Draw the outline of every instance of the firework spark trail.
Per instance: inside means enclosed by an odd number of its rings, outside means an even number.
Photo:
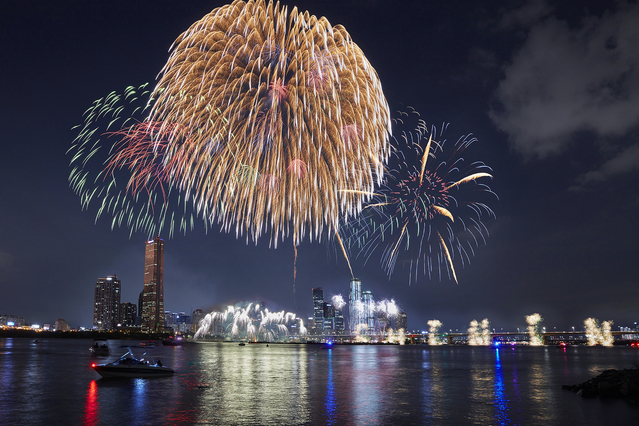
[[[429,325],[429,332],[428,341],[429,345],[439,345],[443,344],[439,340],[437,336],[438,331],[441,326],[442,326],[442,322],[438,320],[432,319],[434,320],[429,320],[427,324]]]
[[[97,218],[106,213],[113,217],[112,224],[155,235],[166,229],[186,232],[196,219],[203,220],[206,229],[216,223],[224,230],[254,240],[267,235],[271,246],[291,236],[295,247],[307,237],[312,241],[332,238],[338,231],[340,219],[356,216],[382,179],[389,152],[390,115],[377,73],[342,25],[331,26],[326,18],[303,13],[260,0],[237,1],[212,11],[179,36],[151,94],[145,87],[127,89],[123,95],[112,93],[89,108],[71,149],[70,185],[80,195],[83,208],[98,204]],[[94,172],[105,164],[107,169]]]
[[[584,323],[586,330],[587,345],[592,346],[598,345],[605,346],[612,346],[614,342],[614,339],[611,332],[611,328],[613,321],[603,321],[600,328],[597,318],[587,318]]]
[[[156,99],[151,115],[152,120],[181,123],[192,131],[194,165],[177,177],[210,220],[216,219],[227,232],[234,227],[237,235],[245,233],[255,241],[269,229],[272,244],[291,234],[294,244],[299,244],[308,232],[310,239],[320,239],[325,227],[330,233],[337,231],[339,219],[357,214],[368,196],[342,192],[341,189],[357,189],[369,192],[381,181],[384,165],[389,153],[387,135],[390,125],[390,116],[377,74],[342,26],[332,27],[327,20],[293,10],[289,16],[286,9],[260,0],[237,2],[216,9],[194,24],[177,39],[154,92]],[[245,165],[260,174],[276,177],[278,191],[267,191],[251,185],[228,185]],[[211,139],[220,140],[223,146],[219,154],[213,157],[203,155],[203,142]],[[219,203],[227,206],[224,211],[214,210]],[[186,182],[198,181],[197,187],[189,188]]]
[[[534,346],[543,345],[543,341],[538,332],[538,324],[544,319],[537,313],[533,313],[535,314],[525,316],[528,325],[527,329],[529,334],[529,344]]]
[[[392,154],[387,173],[381,187],[369,194],[373,197],[360,216],[341,229],[348,250],[356,250],[367,261],[380,247],[382,266],[390,278],[397,264],[409,266],[409,281],[417,280],[421,270],[431,278],[435,267],[440,278],[445,269],[450,279],[457,281],[455,263],[467,264],[481,242],[485,244],[488,231],[482,220],[483,215],[495,217],[494,213],[483,201],[486,195],[490,197],[496,196],[482,181],[487,178],[492,178],[489,167],[481,162],[466,163],[461,155],[477,140],[471,135],[463,136],[450,146],[437,129],[429,127],[415,113],[401,113],[394,130],[405,127],[414,119],[418,122],[410,132],[397,133],[393,138]]]

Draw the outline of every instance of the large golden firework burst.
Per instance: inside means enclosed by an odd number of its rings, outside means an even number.
[[[382,178],[384,165],[389,155],[390,114],[378,76],[360,49],[341,25],[333,26],[326,20],[293,9],[289,16],[285,7],[261,0],[239,1],[216,9],[195,23],[177,39],[152,95],[152,107],[147,121],[164,124],[157,132],[164,138],[162,175],[192,202],[198,213],[208,221],[220,223],[226,232],[235,227],[235,233],[256,240],[266,232],[272,244],[291,235],[296,246],[308,234],[311,240],[321,239],[324,232],[335,233],[340,219],[357,214]]]

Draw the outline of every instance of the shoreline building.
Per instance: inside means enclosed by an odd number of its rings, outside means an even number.
[[[317,288],[312,288],[313,302],[313,307],[314,329],[321,334],[324,328],[324,296],[323,287]]]
[[[407,318],[406,313],[402,311],[403,312],[399,312],[397,316],[396,315],[395,324],[396,330],[398,330],[403,329],[406,333],[407,331]]]
[[[358,325],[363,322],[361,316],[362,311],[358,305],[361,304],[362,298],[362,285],[361,280],[357,278],[353,278],[350,282],[349,301],[348,299],[349,307],[349,329],[351,334],[355,333],[358,329]]]
[[[120,318],[121,281],[114,275],[98,279],[95,285],[94,302],[93,328],[100,330],[109,330],[116,329]]]
[[[137,315],[137,305],[133,303],[126,302],[121,303],[120,316],[120,322],[123,327],[131,327],[135,326],[136,319]]]
[[[335,311],[334,306],[330,303],[324,302],[323,305],[323,318],[324,316],[323,332],[331,334],[334,332],[335,327],[334,322],[335,324]]]
[[[146,242],[145,249],[145,265],[143,294],[142,313],[142,330],[148,332],[159,332],[164,330],[164,296],[163,292],[164,288],[163,277],[164,255],[164,241],[158,236],[153,240]]]
[[[360,320],[360,324],[365,324],[367,333],[371,333],[375,331],[375,303],[373,293],[370,291],[363,291],[362,294],[363,314]]]
[[[345,331],[344,320],[342,309],[343,308],[334,307],[335,316],[334,319],[334,328],[336,332],[341,334]]]

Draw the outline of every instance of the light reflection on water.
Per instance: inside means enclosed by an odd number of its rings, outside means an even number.
[[[639,351],[631,348],[600,348],[572,347],[565,350],[547,347],[525,347],[493,349],[486,347],[444,346],[339,346],[326,350],[317,345],[250,344],[243,347],[230,343],[207,343],[176,347],[158,347],[149,350],[151,355],[177,371],[173,378],[104,380],[90,369],[89,341],[53,339],[36,346],[25,339],[0,339],[0,418],[3,424],[19,425],[36,424],[134,425],[171,424],[179,425],[202,424],[407,424],[444,425],[467,424],[526,425],[566,424],[575,425],[638,424],[639,410],[619,401],[584,400],[573,393],[561,390],[561,385],[580,383],[608,368],[629,368],[639,360]],[[110,341],[111,357],[96,359],[100,363],[117,359],[125,350],[117,348],[124,342]]]
[[[494,417],[496,424],[503,425],[507,425],[511,424],[508,411],[509,411],[508,402],[509,402],[505,391],[505,387],[503,373],[500,358],[500,348],[495,348],[495,361],[494,384],[494,397],[493,402],[495,409]]]
[[[333,377],[332,349],[328,349],[327,362],[328,366],[327,377],[327,382],[325,402],[326,412],[326,424],[332,425],[336,423],[336,410],[335,387]]]

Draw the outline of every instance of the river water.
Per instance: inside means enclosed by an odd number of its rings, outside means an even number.
[[[35,344],[31,339],[0,338],[0,425],[160,425],[223,424],[284,425],[306,424],[365,425],[639,425],[639,408],[622,401],[586,399],[561,389],[561,385],[581,383],[607,369],[632,368],[639,360],[639,349],[626,347],[570,347],[564,350],[553,347],[503,347],[499,349],[467,346],[339,346],[324,350],[318,345],[274,344],[201,343],[175,347],[156,346],[146,352],[177,371],[173,377],[149,379],[103,379],[89,367],[92,362],[103,363],[113,361],[126,351],[121,345],[136,345],[130,341],[109,340],[111,356],[93,358],[89,353],[90,340],[47,339]],[[134,348],[134,355],[141,356],[146,349]]]

